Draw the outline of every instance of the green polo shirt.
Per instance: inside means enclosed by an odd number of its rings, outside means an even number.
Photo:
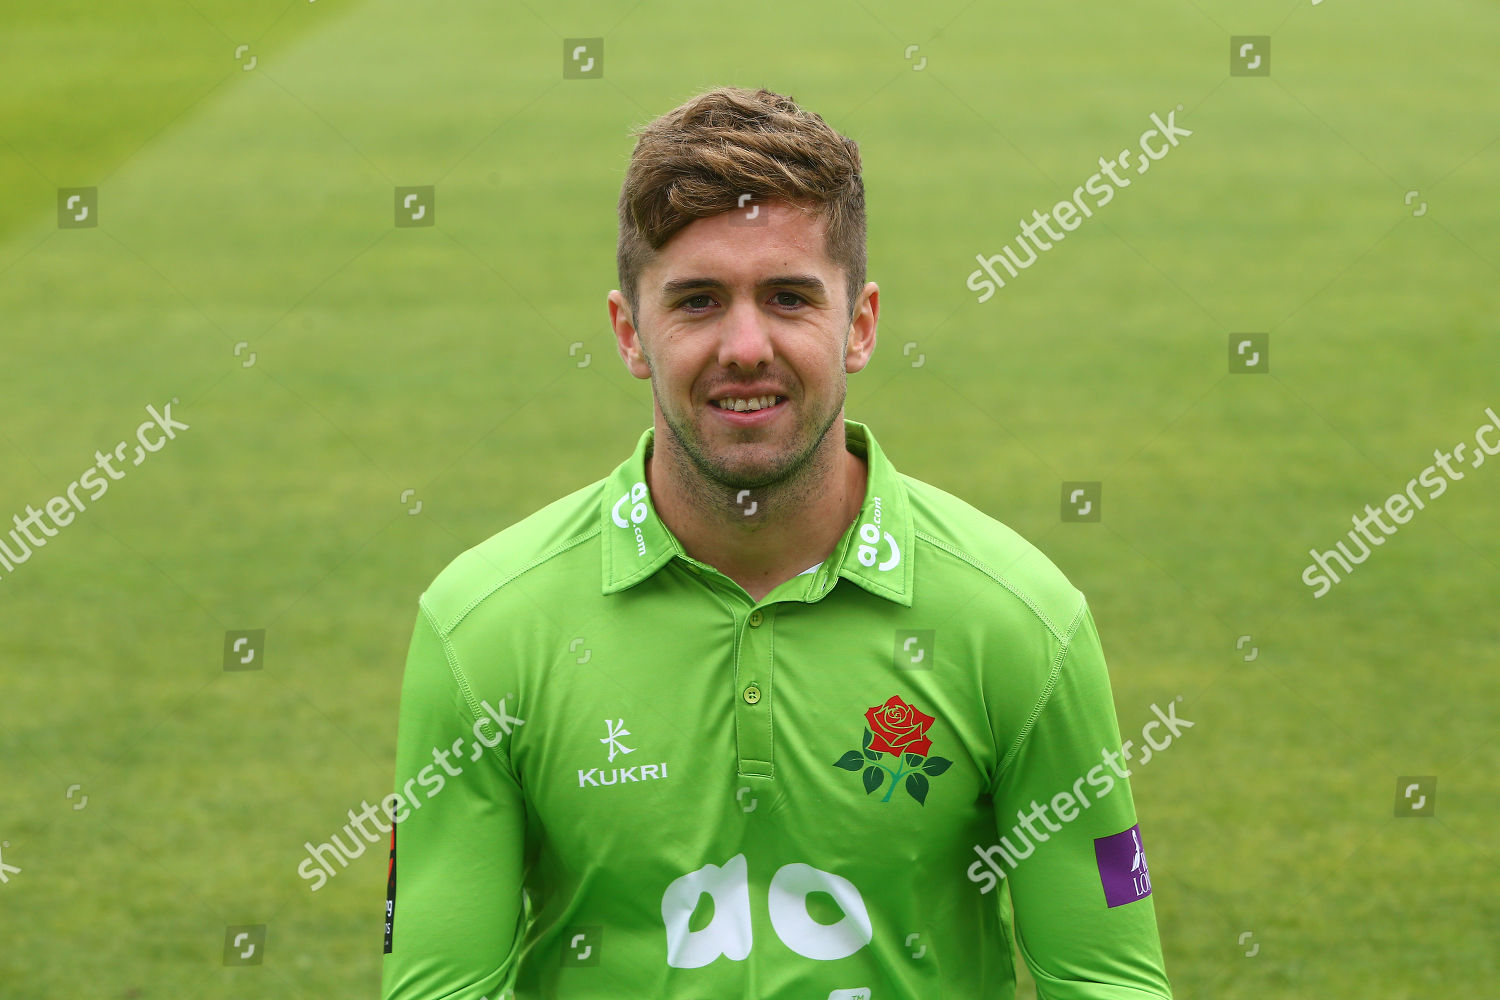
[[[644,477],[652,428],[613,474],[549,505],[456,557],[421,595],[401,696],[383,986],[385,1000],[813,998],[820,1000],[921,1000],[1013,997],[1015,952],[1026,960],[1043,998],[1170,998],[1129,781],[1101,766],[1101,753],[1122,746],[1098,635],[1083,596],[1034,546],[971,505],[895,470],[865,425],[845,419],[847,448],[868,463],[863,509],[827,559],[754,601],[737,583],[689,555],[657,516]]]

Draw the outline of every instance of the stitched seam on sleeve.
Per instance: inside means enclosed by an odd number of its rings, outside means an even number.
[[[1024,593],[998,572],[982,561],[964,552],[947,542],[919,529],[915,531],[917,537],[932,544],[962,560],[989,577],[1012,594],[1029,608],[1055,638],[1061,640],[1065,638],[1052,621],[1030,596]]]
[[[600,529],[598,525],[594,525],[584,532],[557,544],[508,576],[500,580],[471,599],[458,613],[450,624],[446,627],[447,631],[439,629],[439,634],[444,637],[461,623],[471,611],[495,593],[521,576],[558,555],[582,543],[599,534]],[[477,555],[494,569],[501,568],[481,552]]]
[[[1081,600],[1054,659],[1047,683],[1037,702],[1010,749],[997,767],[995,781],[991,788],[992,795],[1025,741],[1030,735],[1037,719],[1045,707],[1055,689],[1063,663],[1071,646],[1071,642],[1082,620],[1087,605],[1086,600]]]
[[[469,683],[460,666],[456,650],[450,639],[450,634],[439,630],[431,609],[419,598],[419,606],[442,643],[450,671],[471,713],[471,717],[467,722],[471,736],[477,737],[474,727],[481,722],[481,709]],[[508,750],[502,753],[502,748],[508,748],[508,741],[502,737],[494,747],[484,747],[505,770],[508,775],[519,784],[508,756]],[[466,755],[461,760],[468,762]]]

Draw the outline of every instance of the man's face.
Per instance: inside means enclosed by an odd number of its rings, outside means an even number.
[[[842,418],[847,373],[863,369],[874,347],[879,288],[867,282],[850,322],[843,270],[824,257],[825,220],[781,201],[762,201],[756,219],[746,219],[746,209],[695,221],[670,239],[641,274],[633,317],[618,290],[609,293],[610,312],[622,358],[636,378],[651,378],[659,427],[664,424],[702,476],[734,489],[758,488],[786,481],[808,466],[832,424]],[[775,404],[757,412],[726,412],[717,399],[777,396]]]

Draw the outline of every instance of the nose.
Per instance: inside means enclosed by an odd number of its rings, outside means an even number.
[[[748,370],[754,370],[763,363],[769,364],[774,358],[769,319],[762,314],[753,300],[741,297],[731,306],[720,327],[719,362],[724,367],[735,366]]]

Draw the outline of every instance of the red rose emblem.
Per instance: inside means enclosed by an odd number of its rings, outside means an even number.
[[[846,751],[831,766],[860,774],[866,795],[871,795],[889,780],[889,786],[880,801],[887,804],[898,787],[902,787],[920,805],[924,805],[930,789],[930,779],[944,774],[953,764],[953,760],[928,755],[933,741],[925,734],[936,720],[904,702],[899,696],[892,696],[882,705],[867,709],[862,749]],[[886,754],[897,758],[893,768],[881,762]]]
[[[868,708],[865,717],[874,736],[869,749],[899,757],[906,753],[926,757],[931,747],[931,740],[925,734],[935,720],[906,703],[898,696],[893,696],[883,705]]]

